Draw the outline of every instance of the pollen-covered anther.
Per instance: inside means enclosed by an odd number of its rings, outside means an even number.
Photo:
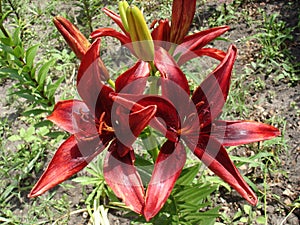
[[[101,135],[103,131],[110,132],[114,132],[114,129],[106,124],[104,120],[105,112],[103,112],[100,117],[99,120],[99,126],[98,131],[99,135]]]
[[[196,108],[201,107],[203,105],[204,105],[205,102],[203,101],[201,101],[196,104]]]

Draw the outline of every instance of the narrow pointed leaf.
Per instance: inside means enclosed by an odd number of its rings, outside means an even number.
[[[195,91],[193,94],[192,99],[197,108],[200,122],[202,127],[204,127],[211,123],[220,113],[226,101],[229,90],[231,74],[236,56],[237,50],[235,46],[231,45],[223,61],[219,65],[201,84]]]
[[[144,205],[144,190],[141,179],[134,165],[134,158],[132,150],[127,153],[124,157],[120,157],[114,149],[115,145],[111,144],[110,151],[106,156],[104,164],[104,176],[107,183],[113,190],[117,197],[121,198],[128,207],[132,210],[137,213],[142,214],[143,209]]]
[[[199,140],[195,140],[191,137],[185,137],[185,141],[189,147],[198,158],[211,170],[218,176],[234,188],[241,196],[247,200],[250,204],[255,205],[257,204],[257,198],[255,194],[242,177],[238,170],[233,163],[229,157],[227,153],[225,148],[216,140],[210,136],[200,135]]]
[[[59,147],[45,171],[42,175],[39,180],[32,189],[28,197],[35,197],[40,195],[62,182],[66,180],[76,173],[83,169],[90,161],[104,149],[104,146],[99,144],[99,139],[96,138],[93,142],[79,144],[76,140],[74,135],[72,135]]]
[[[186,160],[186,153],[184,148],[181,143],[175,143],[167,141],[162,147],[155,163],[154,169],[146,194],[146,203],[144,211],[144,215],[147,221],[148,221],[158,213],[163,206],[170,194],[175,184],[175,183],[181,172]]]
[[[214,121],[215,126],[211,132],[211,135],[215,137],[219,142],[226,146],[232,146],[245,144],[255,142],[271,139],[279,135],[280,135],[280,131],[276,128],[270,125],[252,121]]]

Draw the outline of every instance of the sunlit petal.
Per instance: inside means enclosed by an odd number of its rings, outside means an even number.
[[[192,99],[197,108],[200,122],[202,127],[209,125],[220,113],[226,101],[229,90],[231,74],[236,56],[237,50],[235,46],[231,45],[225,57],[221,62],[217,68],[207,77],[195,91],[193,94]]]
[[[279,135],[280,135],[280,131],[276,128],[270,125],[252,121],[214,121],[214,125],[211,134],[213,136],[221,143],[226,146],[232,146],[245,144],[271,139]]]
[[[221,61],[225,58],[226,54],[226,53],[221,50],[213,48],[204,48],[197,50],[193,51],[189,51],[185,53],[179,58],[178,63],[179,66],[183,65],[184,63],[197,57],[204,56],[208,56],[217,60]]]
[[[144,215],[147,221],[148,221],[158,213],[168,198],[175,184],[175,183],[181,172],[186,160],[186,153],[184,147],[181,143],[176,143],[168,141],[162,146],[159,154],[155,164],[151,179],[147,189],[146,196],[145,204]]]
[[[145,91],[147,79],[150,75],[150,73],[149,64],[143,61],[138,61],[135,65],[127,70],[116,79],[115,88],[116,88],[116,92],[128,93],[135,94],[141,94]]]
[[[104,176],[107,183],[115,193],[117,197],[121,198],[128,207],[135,212],[141,214],[144,206],[144,190],[141,179],[134,165],[134,159],[133,152],[131,149],[124,157],[120,157],[115,149],[116,146],[113,143],[110,148],[110,152],[107,153],[104,163]]]
[[[78,72],[77,81],[77,89],[79,94],[89,109],[92,115],[95,115],[96,118],[99,118],[102,113],[106,111],[106,117],[110,117],[112,102],[110,98],[108,98],[109,93],[114,91],[106,85],[104,85],[103,80],[108,76],[108,72],[102,61],[99,56],[100,46],[101,41],[98,38],[92,45],[82,59]],[[106,118],[106,121],[109,121],[109,118]]]
[[[245,181],[229,157],[227,153],[225,148],[216,140],[212,137],[203,135],[193,143],[193,139],[186,137],[185,141],[189,147],[198,158],[211,170],[218,176],[230,185],[244,198],[252,205],[256,205],[257,201],[257,198],[255,194]]]
[[[48,166],[42,175],[39,180],[32,189],[28,197],[35,197],[40,195],[57,185],[66,180],[81,170],[97,155],[106,147],[100,143],[100,139],[96,137],[93,141],[91,141],[84,143],[78,143],[74,135],[72,135],[59,147]]]

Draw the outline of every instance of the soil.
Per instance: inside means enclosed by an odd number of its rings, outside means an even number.
[[[259,73],[247,78],[247,83],[259,78],[265,83],[265,87],[258,92],[254,88],[250,89],[249,95],[246,99],[246,104],[248,104],[253,108],[249,119],[260,121],[264,121],[274,116],[287,122],[284,128],[281,123],[279,128],[284,135],[286,142],[286,149],[282,149],[277,155],[279,159],[278,172],[272,171],[268,178],[268,185],[270,188],[270,193],[276,194],[280,200],[276,200],[273,196],[267,196],[268,224],[273,225],[281,224],[292,225],[296,225],[300,224],[300,209],[295,209],[291,214],[292,205],[300,196],[300,181],[299,177],[300,171],[300,120],[299,116],[300,100],[300,81],[291,83],[289,79],[282,79],[276,82],[274,80],[271,73],[267,76]],[[294,27],[299,21],[300,0],[267,0],[263,1],[255,0],[246,0],[238,6],[242,10],[248,10],[251,18],[256,19],[261,19],[257,10],[261,10],[265,11],[267,15],[278,13],[280,19],[285,21],[287,27]],[[228,35],[229,40],[237,40],[234,44],[239,48],[239,55],[235,67],[236,73],[244,71],[245,67],[250,61],[255,59],[261,50],[262,46],[254,40],[244,41],[238,41],[247,36],[254,35],[257,31],[258,27],[252,26],[246,26],[244,22],[247,18],[237,18],[232,24],[228,24],[232,29]],[[245,203],[235,192],[223,194],[221,189],[221,197],[218,204],[222,206],[222,210],[232,216]],[[203,25],[209,16],[218,12],[216,9],[219,4],[225,1],[213,0],[207,0],[205,6],[201,5],[198,6],[193,28],[197,29],[197,23]],[[291,53],[294,57],[295,64],[300,62],[300,30],[295,29],[292,33],[294,39],[286,43]],[[72,200],[72,206],[75,210],[81,203],[81,186],[76,186],[68,194]],[[1,117],[8,117],[13,120],[19,115],[13,107],[7,108],[7,104],[1,100],[0,104],[1,112]],[[113,212],[108,215],[112,224],[129,224],[129,221],[123,218],[119,212]],[[69,224],[87,224],[86,213],[82,212],[70,217]],[[9,81],[0,85],[0,99],[5,99],[7,88],[12,85]],[[57,199],[61,196],[59,187],[57,193]],[[257,209],[257,215],[262,215],[261,209]],[[24,215],[19,209],[14,212]],[[284,223],[280,223],[290,214]],[[284,171],[286,175],[282,175],[281,171]],[[236,152],[237,155],[242,152]],[[258,173],[256,177],[261,176]],[[262,172],[258,170],[254,172]]]

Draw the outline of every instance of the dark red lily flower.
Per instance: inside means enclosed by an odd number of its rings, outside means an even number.
[[[231,45],[225,57],[220,64],[201,84],[195,91],[190,100],[188,91],[172,81],[165,80],[165,90],[161,96],[143,96],[118,93],[118,95],[114,94],[113,100],[127,107],[140,107],[148,105],[157,105],[157,109],[155,117],[159,120],[149,124],[161,131],[169,140],[163,145],[157,158],[152,176],[146,192],[145,206],[143,214],[148,221],[157,214],[167,199],[181,171],[186,159],[184,148],[181,141],[183,141],[202,162],[206,165],[217,175],[230,185],[253,206],[257,203],[257,198],[255,194],[247,184],[229,157],[224,146],[233,146],[270,139],[280,135],[278,128],[265,124],[251,121],[223,121],[217,119],[226,101],[229,89],[231,73],[236,56],[237,49]],[[175,77],[182,78],[174,70],[174,64],[169,67],[173,72]],[[159,126],[160,120],[164,120],[164,126]],[[168,71],[169,66],[165,63],[166,71]],[[183,83],[188,81],[180,80]]]
[[[134,157],[133,150],[131,146],[142,130],[146,127],[156,111],[157,105],[151,105],[130,112],[122,106],[113,104],[113,100],[108,96],[114,91],[102,83],[102,73],[106,71],[104,65],[99,66],[99,52],[100,40],[97,40],[84,55],[79,69],[77,81],[77,88],[82,100],[68,100],[57,103],[53,113],[47,118],[72,135],[59,147],[47,168],[28,196],[33,197],[38,196],[67,179],[84,168],[92,159],[109,146],[104,166],[104,175],[107,182],[112,188],[117,196],[123,199],[126,204],[135,212],[141,213],[144,206],[144,189],[139,175],[134,165]],[[118,166],[113,162],[119,161]],[[128,133],[134,134],[129,137]]]
[[[156,20],[151,24],[150,28],[153,28],[151,35],[155,45],[165,48],[168,52],[173,43],[177,45],[172,53],[172,56],[181,55],[178,60],[180,65],[193,58],[205,55],[220,60],[224,59],[225,54],[223,51],[213,48],[202,48],[207,44],[229,30],[229,26],[222,26],[202,31],[191,35],[187,35],[190,26],[195,13],[196,4],[196,0],[173,0],[171,26],[167,19],[163,20]],[[120,42],[131,50],[133,54],[135,54],[130,43],[132,42],[129,34],[125,29],[122,23],[120,16],[107,8],[103,8],[103,10],[109,17],[113,19],[123,32],[116,31],[114,28],[99,28],[91,33],[91,38],[95,39],[104,36],[109,36],[117,38]]]

